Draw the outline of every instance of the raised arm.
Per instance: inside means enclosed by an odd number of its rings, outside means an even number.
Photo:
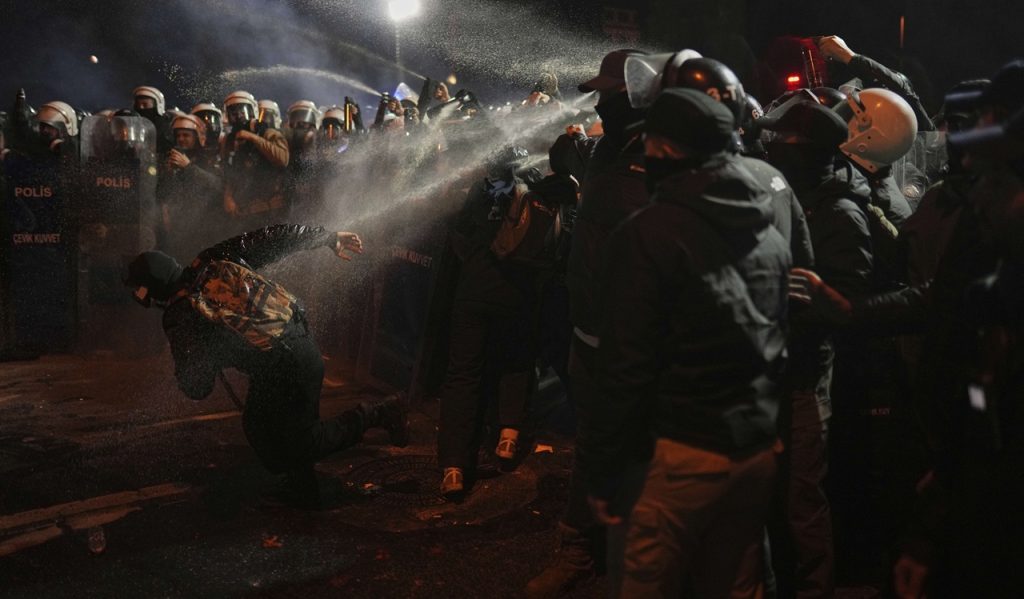
[[[280,224],[249,232],[222,242],[203,252],[204,256],[211,258],[226,257],[239,257],[252,267],[257,269],[299,251],[310,250],[322,247],[329,247],[342,259],[351,259],[347,252],[362,253],[362,241],[355,233],[327,231],[324,227],[313,227],[302,225]]]

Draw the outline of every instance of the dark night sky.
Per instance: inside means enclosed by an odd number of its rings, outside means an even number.
[[[282,64],[329,71],[359,80],[375,89],[393,89],[399,72],[371,55],[393,58],[393,29],[381,0],[165,0],[158,2],[99,0],[0,0],[0,107],[7,106],[17,87],[26,87],[33,105],[60,98],[87,110],[128,105],[131,88],[145,83],[163,88],[170,103],[186,108],[206,96],[219,102],[229,87],[249,87],[258,97],[273,97],[285,107],[302,96],[322,103],[333,103],[356,90],[337,81],[321,77],[277,77],[234,83],[215,79],[224,70]],[[721,18],[745,20],[727,26],[744,35],[755,55],[775,34],[840,34],[856,49],[907,71],[926,95],[934,96],[960,79],[988,75],[1013,55],[1024,55],[1024,47],[1015,28],[1024,12],[1020,0],[955,1],[951,0],[815,0],[707,0],[681,3],[677,0],[634,0],[621,3],[639,9],[647,30],[641,42],[652,48],[716,46],[714,36],[724,28]],[[595,64],[609,43],[600,39],[596,7],[618,0],[564,0],[540,2],[535,10],[516,13],[525,2],[490,0],[423,0],[425,13],[402,31],[402,62],[413,71],[442,79],[453,68],[466,83],[493,101],[528,86],[543,62],[559,54],[579,63],[562,72],[580,72],[580,65]],[[695,43],[673,38],[672,30],[646,26],[666,11],[685,11],[695,19],[689,28],[679,27],[680,37],[699,30],[704,38]],[[898,48],[899,15],[907,15],[907,43],[903,53]],[[401,77],[418,90],[419,80],[408,74]],[[559,40],[559,32],[568,32],[572,39]],[[93,53],[100,59],[98,65],[88,62]]]

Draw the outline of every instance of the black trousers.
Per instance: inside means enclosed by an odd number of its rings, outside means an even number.
[[[485,417],[489,402],[497,401],[497,426],[516,428],[522,423],[529,398],[535,382],[531,311],[525,306],[511,306],[465,301],[454,304],[452,313],[448,368],[441,391],[440,424],[438,439],[438,461],[441,468],[452,467],[467,469],[475,467]]]
[[[359,410],[350,410],[330,420],[321,421],[319,417],[319,403],[324,370],[322,358],[317,344],[309,333],[289,335],[285,342],[286,348],[273,349],[267,357],[267,365],[253,374],[243,416],[243,426],[247,439],[266,468],[272,472],[278,473],[310,469],[314,463],[332,453],[351,447],[361,440],[364,430],[363,418]]]
[[[591,404],[597,396],[598,390],[595,384],[597,349],[589,346],[573,335],[571,345],[568,368],[573,387],[572,399],[574,403],[577,425],[576,447],[581,446],[586,429]],[[603,531],[594,518],[587,500],[587,491],[584,473],[585,457],[576,449],[574,456],[566,509],[562,517],[562,524],[589,537],[595,536],[602,537]],[[601,544],[593,539],[587,539],[597,545]]]
[[[827,449],[828,421],[820,418],[815,391],[791,391],[779,414],[778,428],[785,449],[779,460],[780,468],[773,509],[768,524],[774,573],[776,578],[779,597],[803,599],[832,597],[835,589],[831,510],[823,485],[828,470]]]

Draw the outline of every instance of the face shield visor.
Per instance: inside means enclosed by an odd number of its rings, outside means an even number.
[[[624,73],[627,93],[631,105],[635,108],[646,108],[651,106],[658,95],[663,89],[663,79],[670,62],[677,66],[692,58],[701,58],[700,54],[695,51],[686,49],[679,52],[650,55],[632,55],[625,60]]]
[[[214,111],[200,111],[195,114],[206,124],[209,134],[214,137],[219,136],[222,128],[222,122],[221,115]]]
[[[260,107],[258,119],[257,119],[260,124],[270,128],[279,128],[280,124],[280,117],[276,111],[272,108],[266,107]]]
[[[313,110],[303,108],[294,110],[289,113],[289,127],[298,130],[306,130],[315,129],[317,125],[317,115]]]
[[[251,120],[255,118],[255,112],[251,104],[240,102],[235,104],[231,105],[226,108],[227,118],[228,122],[234,127],[244,126],[248,124]]]
[[[127,118],[121,117],[116,117],[110,120],[111,134],[112,138],[120,145],[129,146],[134,144],[143,138],[144,134],[135,122]]]
[[[325,118],[322,125],[323,134],[326,139],[333,142],[340,140],[344,133],[344,125],[338,120],[334,118]]]
[[[205,111],[196,114],[206,125],[206,130],[210,132],[210,135],[216,136],[220,134],[220,129],[222,125],[220,121],[220,115],[212,111]]]

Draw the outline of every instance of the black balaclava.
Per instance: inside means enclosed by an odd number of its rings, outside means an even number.
[[[148,307],[148,300],[163,302],[168,301],[178,288],[182,278],[183,268],[173,257],[158,251],[148,251],[141,254],[131,262],[128,268],[128,275],[125,280],[126,285],[132,287],[144,287],[148,289],[147,301],[141,302]]]
[[[774,141],[765,144],[767,155],[767,161],[781,172],[794,190],[799,194],[816,188],[832,176],[835,154],[834,150],[821,145],[810,143],[786,143]]]
[[[156,126],[160,117],[158,110],[156,107],[141,109],[143,108],[135,108],[134,111],[151,122]]]
[[[643,119],[646,113],[644,109],[635,108],[630,104],[628,94],[624,90],[594,107],[601,120],[605,134],[615,138],[621,138],[625,136],[625,128]]]

